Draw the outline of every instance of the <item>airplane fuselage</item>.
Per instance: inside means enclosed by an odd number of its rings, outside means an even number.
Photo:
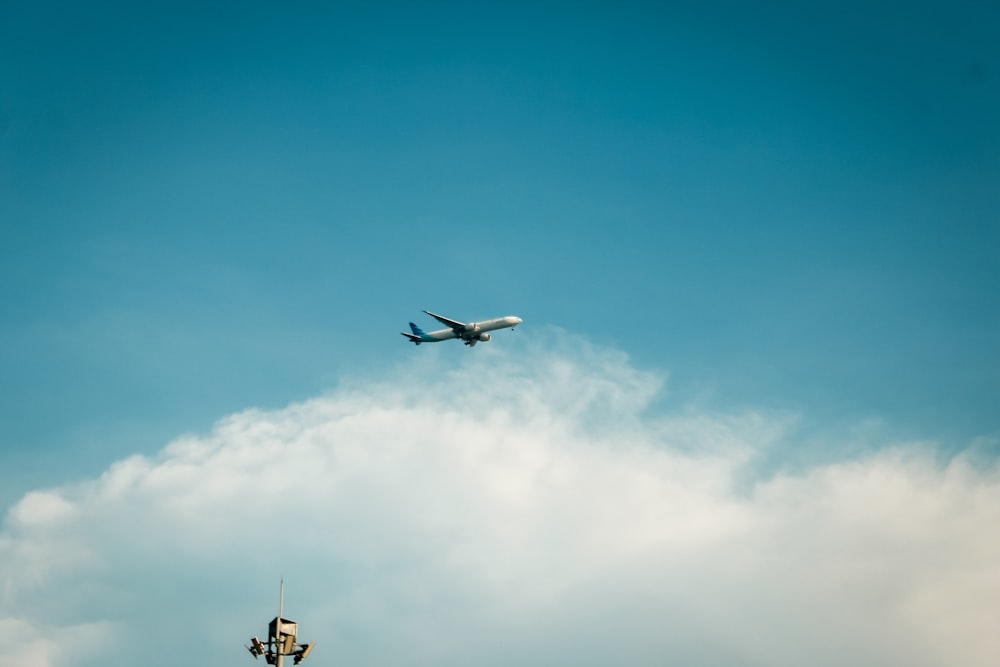
[[[467,324],[464,332],[454,329],[443,329],[431,332],[426,332],[423,337],[423,342],[434,342],[464,337],[462,333],[473,334],[493,331],[506,328],[513,328],[522,322],[521,318],[514,316],[506,316],[504,317],[491,319],[480,322]]]

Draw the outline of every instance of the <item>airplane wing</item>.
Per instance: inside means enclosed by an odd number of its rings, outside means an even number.
[[[424,310],[425,313],[436,319],[443,324],[456,331],[457,332],[462,331],[462,332],[466,331],[466,325],[458,321],[447,318],[433,313],[429,311]]]

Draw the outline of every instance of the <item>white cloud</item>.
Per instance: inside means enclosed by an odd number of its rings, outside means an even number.
[[[99,478],[68,488],[31,493],[9,511],[0,540],[3,601],[0,642],[21,647],[18,665],[174,664],[192,642],[205,661],[252,659],[238,645],[267,628],[280,574],[288,579],[287,615],[299,620],[303,639],[321,642],[311,660],[375,665],[486,664],[884,665],[989,665],[1000,650],[994,631],[1000,620],[1000,476],[994,466],[975,466],[961,458],[941,467],[925,447],[892,446],[855,460],[760,480],[750,487],[737,482],[751,456],[790,434],[791,420],[761,413],[715,414],[688,408],[657,415],[646,410],[663,383],[657,375],[635,370],[623,355],[575,341],[559,351],[482,345],[450,369],[436,350],[380,382],[351,381],[332,394],[276,411],[252,410],[223,419],[210,435],[179,438],[154,459],[137,456],[115,463]]]
[[[0,646],[4,647],[0,659],[0,667],[51,667],[61,664],[67,664],[79,658],[93,659],[98,647],[110,638],[108,624],[99,623],[48,627],[38,627],[20,619],[12,618],[0,618]]]

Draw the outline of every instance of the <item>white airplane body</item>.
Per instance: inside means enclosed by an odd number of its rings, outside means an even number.
[[[425,310],[424,312],[448,327],[448,328],[431,332],[425,332],[413,322],[409,322],[412,333],[401,333],[416,345],[426,342],[437,342],[453,339],[461,339],[467,346],[473,346],[480,341],[487,342],[492,338],[488,332],[505,328],[514,328],[522,322],[522,318],[515,316],[509,316],[471,323],[464,323],[429,312]]]

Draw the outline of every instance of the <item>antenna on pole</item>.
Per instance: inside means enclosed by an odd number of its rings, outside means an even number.
[[[282,577],[280,582],[279,595],[279,615],[269,623],[268,640],[266,644],[256,636],[251,639],[251,646],[246,647],[256,660],[262,654],[270,666],[283,667],[283,661],[285,656],[293,656],[295,665],[299,665],[309,654],[316,643],[303,644],[297,642],[297,623],[283,618],[283,594],[284,586]]]

